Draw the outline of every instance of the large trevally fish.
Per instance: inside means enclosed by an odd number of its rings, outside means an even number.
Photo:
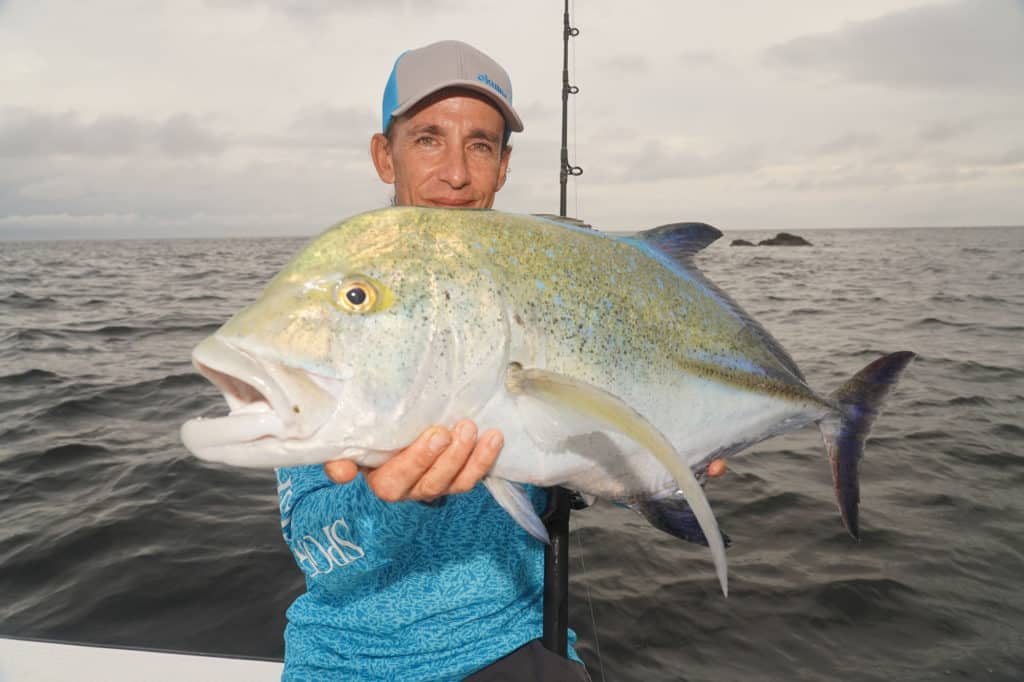
[[[280,467],[346,458],[366,467],[378,466],[430,426],[468,417],[504,432],[505,447],[485,482],[495,499],[532,535],[546,541],[546,532],[519,484],[560,485],[637,508],[662,530],[693,540],[695,520],[710,547],[723,591],[728,592],[723,538],[699,482],[711,460],[734,454],[761,440],[814,423],[819,424],[832,465],[839,509],[849,532],[858,535],[858,464],[865,438],[885,396],[914,354],[903,351],[878,359],[829,396],[813,393],[792,359],[766,331],[692,264],[691,257],[722,234],[701,222],[668,225],[621,239],[557,219],[487,211],[402,207],[366,213],[340,223],[312,241],[270,283],[261,296],[194,349],[193,364],[224,393],[231,414],[222,418],[189,420],[182,428],[183,443],[198,457],[239,466]]]

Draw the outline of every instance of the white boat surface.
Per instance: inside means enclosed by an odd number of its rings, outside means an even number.
[[[220,656],[36,640],[0,637],[0,682],[180,682],[186,680],[190,682],[249,682],[280,681],[283,669],[283,662],[252,658]]]

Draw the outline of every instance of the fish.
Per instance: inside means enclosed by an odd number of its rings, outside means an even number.
[[[859,538],[859,464],[870,427],[914,353],[902,350],[878,358],[831,394],[814,393],[791,357],[769,332],[699,270],[693,258],[723,234],[707,223],[675,223],[624,236],[602,232],[572,219],[481,210],[394,207],[354,215],[314,238],[271,280],[260,296],[192,350],[193,366],[222,392],[230,412],[224,417],[191,419],[181,426],[182,443],[198,458],[240,467],[288,467],[348,458],[362,467],[378,467],[429,427],[468,417],[504,433],[504,448],[483,483],[500,505],[537,540],[549,539],[522,485],[560,486],[636,509],[660,530],[708,545],[722,593],[729,595],[725,542],[702,486],[707,464],[775,436],[816,423],[823,435],[842,523]]]

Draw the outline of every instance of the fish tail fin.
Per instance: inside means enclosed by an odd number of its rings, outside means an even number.
[[[884,401],[915,354],[909,351],[900,351],[877,359],[865,367],[829,396],[836,407],[836,412],[820,420],[819,425],[831,463],[837,504],[845,527],[852,536],[859,539],[858,513],[859,495],[858,463],[863,453],[864,445],[875,419],[883,407]]]

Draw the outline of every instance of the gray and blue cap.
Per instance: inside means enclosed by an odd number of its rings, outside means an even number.
[[[512,106],[512,89],[509,75],[498,63],[474,47],[459,41],[441,41],[418,49],[406,51],[397,59],[386,85],[383,97],[382,116],[382,130],[386,133],[393,119],[405,113],[425,98],[445,88],[458,87],[478,92],[492,101],[505,119],[507,132],[520,132],[524,129],[521,119]]]

